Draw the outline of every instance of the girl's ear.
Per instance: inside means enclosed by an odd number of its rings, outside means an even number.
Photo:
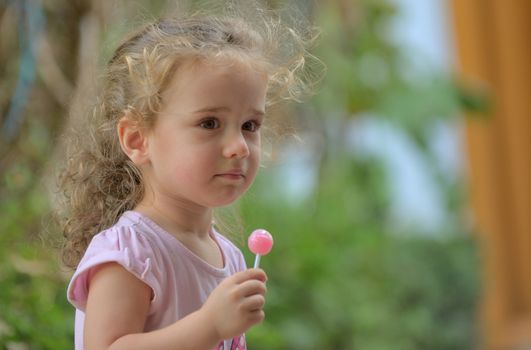
[[[118,121],[117,130],[122,150],[131,160],[135,165],[140,166],[147,163],[149,159],[148,153],[146,129],[141,127],[137,121],[133,120],[127,111],[126,114]]]

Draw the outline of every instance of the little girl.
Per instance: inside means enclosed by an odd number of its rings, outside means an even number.
[[[61,175],[63,231],[65,238],[63,261],[75,271],[68,288],[68,299],[76,308],[75,349],[246,349],[244,332],[263,320],[267,277],[262,269],[248,269],[239,249],[213,228],[213,208],[229,205],[245,193],[253,181],[260,163],[262,125],[270,119],[265,117],[271,104],[280,100],[296,99],[306,86],[300,76],[307,53],[301,36],[291,29],[282,27],[279,21],[253,21],[253,27],[239,18],[196,16],[161,20],[140,30],[121,45],[107,65],[99,102],[76,133],[71,134],[67,146],[67,162]]]

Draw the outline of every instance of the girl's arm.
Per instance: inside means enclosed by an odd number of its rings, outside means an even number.
[[[98,268],[91,279],[85,315],[84,343],[86,350],[119,349],[151,349],[155,350],[178,349],[211,350],[224,339],[229,339],[244,332],[253,325],[262,321],[264,317],[263,311],[266,275],[261,269],[251,269],[240,272],[224,280],[212,293],[201,309],[165,328],[143,334],[144,325],[147,318],[151,296],[151,288],[116,263],[109,263]]]

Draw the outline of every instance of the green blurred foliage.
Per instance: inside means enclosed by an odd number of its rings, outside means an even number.
[[[267,225],[267,229],[274,233],[275,247],[271,254],[262,259],[262,266],[269,274],[265,324],[248,332],[249,343],[257,349],[474,349],[476,331],[474,322],[478,281],[476,276],[477,256],[473,239],[463,230],[440,232],[437,238],[400,232],[386,224],[387,199],[385,189],[386,178],[382,165],[367,159],[353,159],[340,173],[350,176],[339,176],[325,185],[318,197],[294,205],[278,191],[275,202],[261,201],[255,199],[271,196],[272,180],[266,181],[267,174],[262,175],[248,200],[243,205],[248,232],[257,227]],[[252,256],[247,252],[247,261],[252,263]]]
[[[436,123],[452,118],[464,107],[482,111],[488,105],[485,94],[461,86],[443,72],[428,72],[408,78],[402,72],[404,54],[385,35],[389,22],[398,13],[388,0],[315,2],[310,11],[324,33],[315,54],[328,66],[328,74],[314,100],[299,110],[300,118],[316,125],[324,142],[317,161],[318,181],[312,194],[297,202],[291,201],[277,183],[283,180],[266,169],[258,178],[251,192],[240,204],[248,232],[257,227],[265,227],[275,235],[274,251],[262,260],[262,267],[269,273],[266,321],[249,332],[247,341],[253,349],[361,349],[365,350],[410,349],[471,349],[476,343],[476,303],[479,294],[477,248],[463,219],[466,196],[460,179],[448,178],[440,168],[428,145],[431,130]],[[20,133],[14,142],[0,144],[0,349],[72,349],[74,309],[66,301],[65,291],[69,275],[58,262],[58,253],[46,238],[50,228],[48,194],[43,180],[48,173],[56,139],[66,113],[47,93],[39,80]],[[345,152],[345,126],[363,112],[391,121],[414,142],[444,194],[448,220],[436,235],[419,232],[403,232],[392,224],[389,217],[390,174],[379,160]],[[75,42],[71,35],[72,27],[90,7],[90,2],[56,1],[54,7],[45,2],[50,33],[62,45],[60,60],[75,62]],[[17,53],[15,49],[9,58],[0,52],[0,62],[16,66]],[[12,89],[14,78],[5,71],[6,79],[1,83],[4,91]],[[149,11],[162,12],[168,2],[154,1]],[[0,94],[1,112],[5,115],[9,94]],[[73,67],[66,67],[68,76],[75,75]],[[102,37],[114,36],[113,31],[107,30]],[[243,247],[249,264],[253,258]],[[312,2],[297,1],[303,7]],[[279,7],[283,2],[271,1]]]
[[[24,128],[19,138],[23,140],[15,152],[8,152],[3,162],[12,155],[18,158],[6,169],[2,169],[0,181],[0,277],[0,342],[0,348],[15,348],[19,346],[30,349],[68,349],[72,347],[73,331],[73,313],[65,298],[66,275],[59,266],[56,252],[43,239],[49,223],[49,204],[43,180],[46,162],[52,151],[51,137],[48,129],[38,121],[34,120]]]

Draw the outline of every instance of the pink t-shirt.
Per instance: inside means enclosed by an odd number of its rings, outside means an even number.
[[[70,303],[76,307],[75,332],[75,348],[79,350],[83,349],[83,335],[84,315],[92,269],[101,264],[116,261],[135,276],[151,287],[153,295],[144,331],[147,332],[168,326],[200,308],[221,280],[247,268],[241,251],[226,238],[212,229],[211,234],[218,244],[223,255],[224,267],[220,269],[209,264],[197,256],[170,234],[144,215],[134,211],[126,211],[114,226],[94,236],[76,270],[68,287],[67,296]],[[245,338],[243,335],[225,343],[225,349],[246,349]],[[215,349],[223,349],[222,343]]]

